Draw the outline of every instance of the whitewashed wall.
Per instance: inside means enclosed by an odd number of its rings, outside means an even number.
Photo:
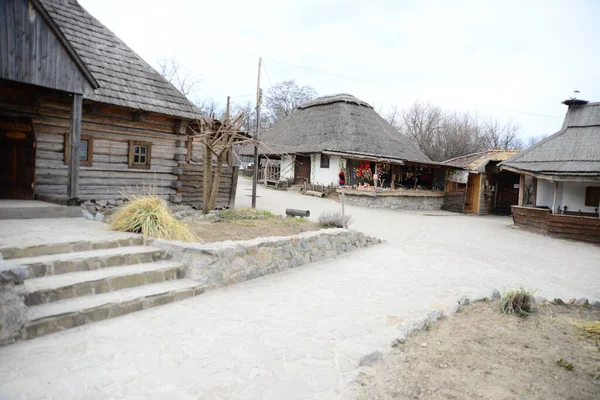
[[[595,207],[585,206],[585,199],[586,187],[600,187],[600,182],[596,183],[590,182],[564,182],[561,205],[568,207],[568,211],[594,212]]]
[[[311,183],[319,185],[338,185],[339,173],[341,168],[345,168],[345,160],[338,156],[330,156],[330,161],[329,168],[320,168],[321,154],[313,154],[311,157]]]
[[[536,206],[546,206],[552,209],[554,194],[554,183],[546,180],[538,179],[537,183]]]
[[[281,178],[283,178],[293,180],[295,176],[295,167],[294,169],[295,156],[291,155],[290,156],[284,155],[281,159]]]

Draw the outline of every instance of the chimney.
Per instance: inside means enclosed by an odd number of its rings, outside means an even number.
[[[579,106],[587,104],[590,101],[573,98],[561,102],[564,104],[570,107],[573,106]]]
[[[573,106],[580,106],[584,105],[588,103],[588,101],[584,100],[577,99],[577,95],[581,92],[578,90],[574,90],[573,93],[574,93],[573,97],[569,98],[569,99],[562,102],[562,104],[564,104],[570,107]]]

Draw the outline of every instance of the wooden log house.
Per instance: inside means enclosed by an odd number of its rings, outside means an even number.
[[[75,205],[84,200],[123,198],[123,192],[151,190],[158,195],[173,202],[181,202],[184,198],[182,191],[185,166],[191,161],[190,154],[186,155],[190,140],[188,125],[202,114],[190,101],[116,36],[78,4],[77,0],[0,0],[0,80],[0,198],[37,199]],[[233,191],[229,183],[229,201]],[[233,170],[227,177],[233,178]]]

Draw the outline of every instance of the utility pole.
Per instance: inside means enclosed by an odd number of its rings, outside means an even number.
[[[260,118],[262,95],[260,84],[262,64],[262,59],[263,58],[259,57],[258,67],[257,88],[256,116],[256,129],[254,137],[255,144],[254,149],[254,168],[253,172],[252,193],[252,208],[256,208],[256,203],[257,185],[259,169],[258,148],[258,143],[260,127]]]

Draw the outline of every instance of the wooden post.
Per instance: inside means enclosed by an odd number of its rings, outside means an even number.
[[[532,206],[534,206],[535,207],[537,203],[537,178],[532,178],[532,183],[531,200]]]
[[[343,228],[347,228],[346,224],[345,213],[345,188],[343,185],[341,188],[342,210],[342,214]]]
[[[396,173],[396,165],[392,164],[391,169],[392,167],[392,176],[391,189],[393,190],[395,189]]]
[[[555,214],[556,212],[557,203],[558,187],[559,182],[554,182],[554,194],[553,199],[552,214]]]
[[[254,145],[254,166],[252,188],[252,193],[251,204],[252,208],[256,209],[256,203],[257,189],[259,161],[258,150],[258,142],[260,130],[260,119],[261,107],[262,93],[260,85],[262,64],[262,59],[263,58],[259,57],[258,69],[257,86],[257,94],[256,117],[256,129],[255,134],[253,139],[256,141]]]
[[[229,208],[231,209],[235,209],[235,205],[237,186],[239,173],[239,169],[238,165],[233,167],[232,180],[232,184],[230,194]]]
[[[524,199],[525,179],[525,175],[521,174],[520,175],[519,185],[518,204],[519,206],[523,206],[524,204]]]
[[[82,104],[82,94],[73,94],[72,110],[71,114],[70,131],[70,154],[68,168],[68,180],[67,195],[69,199],[70,204],[72,199],[78,198],[79,180],[79,167],[80,163],[79,154],[81,134]]]

